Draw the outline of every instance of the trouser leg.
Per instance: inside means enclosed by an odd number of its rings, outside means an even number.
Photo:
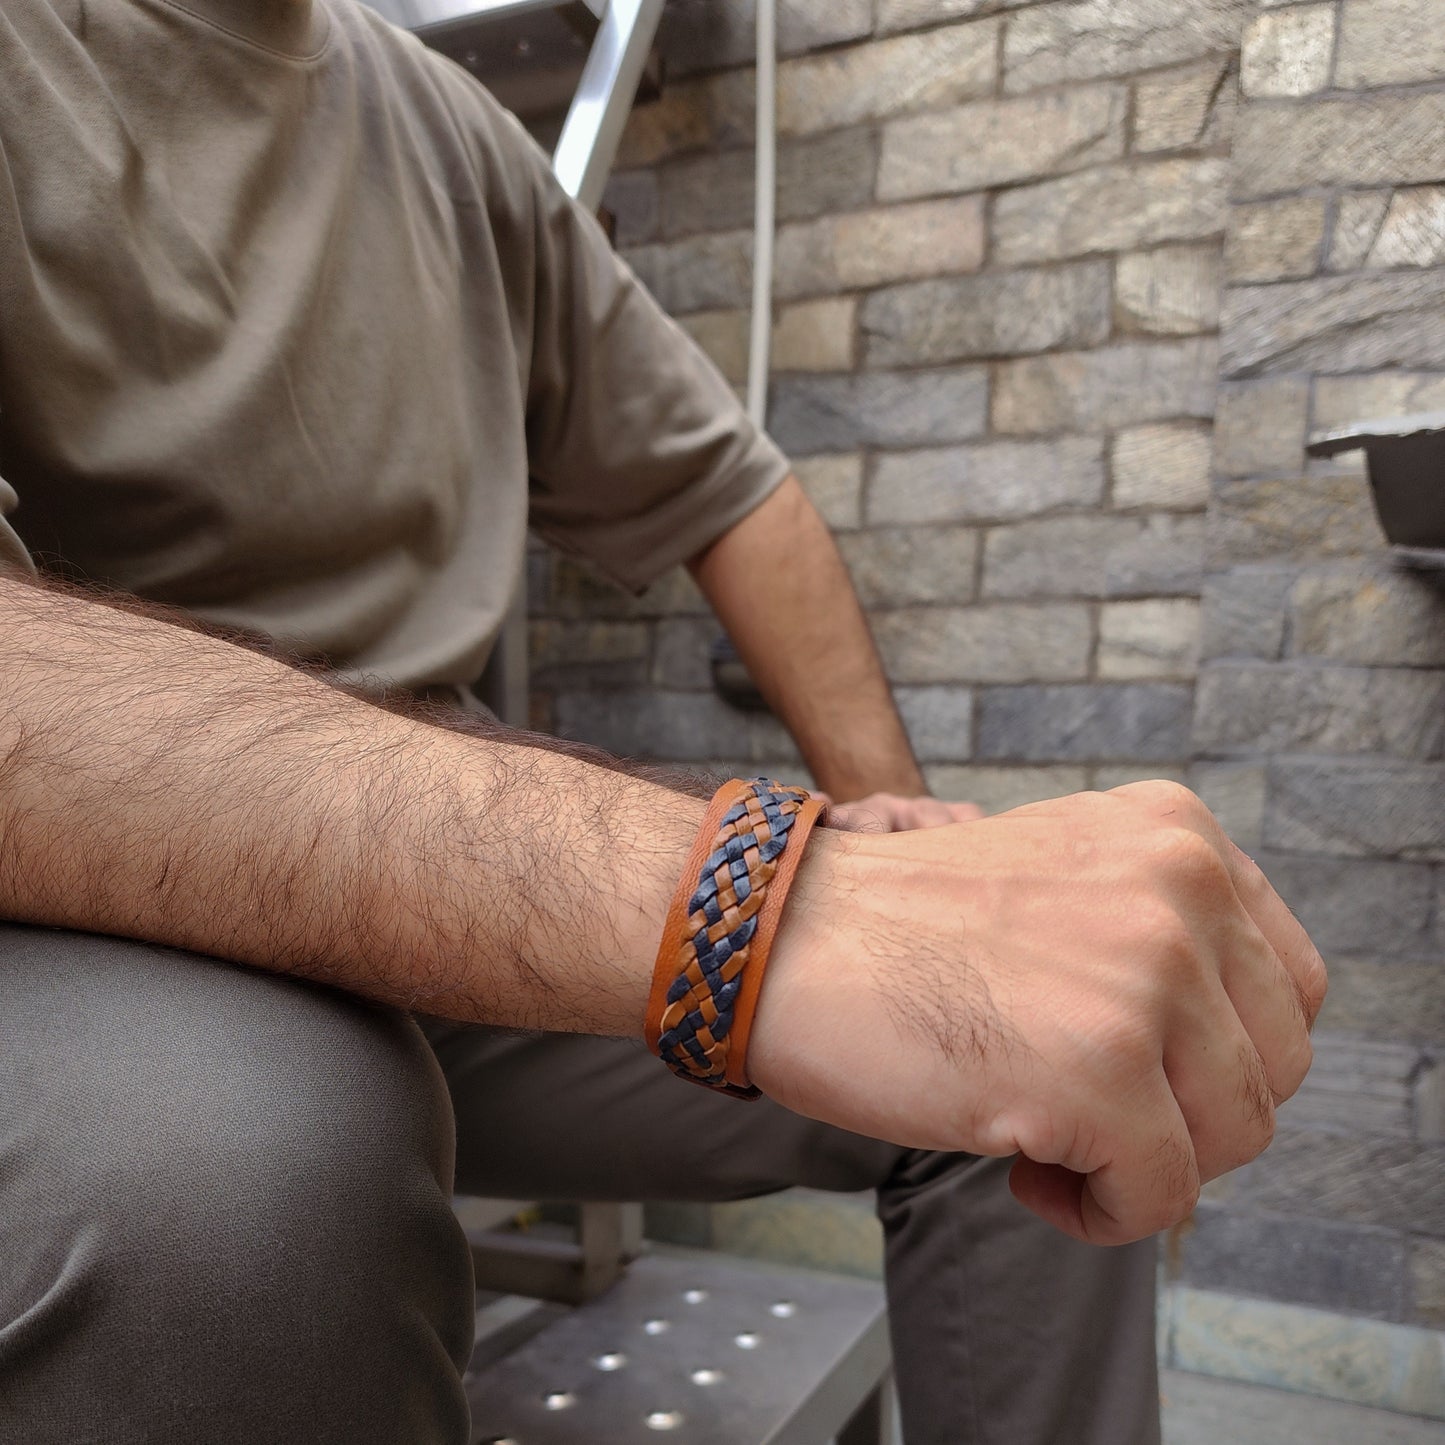
[[[1007,1191],[1007,1162],[903,1150],[796,1116],[767,1100],[742,1104],[677,1080],[638,1045],[564,1037],[522,1038],[450,1026],[428,1026],[451,1090],[457,1122],[459,1191],[521,1198],[703,1200],[740,1199],[796,1185],[843,1191],[876,1188],[886,1236],[886,1277],[907,1445],[1156,1445],[1159,1433],[1154,1344],[1153,1244],[1108,1251],[1078,1245],[1023,1210]]]
[[[412,1020],[347,996],[174,951],[109,939],[0,924],[0,1439],[35,1445],[321,1445],[464,1445],[468,1417],[461,1385],[473,1319],[469,1252],[449,1208],[453,1147],[449,1103],[435,1060]]]

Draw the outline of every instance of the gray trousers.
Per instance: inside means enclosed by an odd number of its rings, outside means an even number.
[[[639,1047],[600,1040],[516,1037],[457,1026],[426,1036],[412,1018],[339,993],[165,949],[99,937],[0,925],[0,1441],[5,1445],[465,1445],[469,1421],[460,1378],[469,1352],[473,1309],[469,1252],[449,1206],[450,1190],[535,1198],[735,1199],[800,1184],[834,1190],[876,1189],[886,1236],[890,1316],[908,1445],[1156,1445],[1159,1435],[1153,1332],[1154,1252],[1150,1245],[1103,1251],[1078,1246],[1028,1216],[1006,1193],[1006,1163],[902,1150],[799,1118],[770,1103],[740,1104],[675,1080]]]

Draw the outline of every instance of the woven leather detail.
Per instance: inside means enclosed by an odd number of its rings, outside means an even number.
[[[757,778],[746,783],[734,781],[718,792],[703,828],[714,827],[706,855],[678,921],[672,914],[658,957],[657,984],[666,984],[664,993],[655,988],[646,1031],[649,1044],[675,1073],[690,1080],[737,1094],[754,1095],[742,1065],[746,1028],[737,1026],[742,1004],[755,1001],[769,937],[759,938],[764,908],[779,871],[779,863],[797,831],[805,835],[821,808],[806,791]],[[773,930],[782,900],[767,910]],[[749,977],[749,963],[756,964],[755,976]],[[751,1008],[743,1010],[750,1024]]]

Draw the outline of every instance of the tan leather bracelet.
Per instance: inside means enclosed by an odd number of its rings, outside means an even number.
[[[645,1023],[647,1045],[679,1076],[744,1099],[759,1096],[746,1073],[747,1045],[767,960],[786,898],[810,833],[823,811],[823,804],[801,788],[790,788],[767,779],[732,780],[715,793],[688,858],[668,914],[658,952]]]

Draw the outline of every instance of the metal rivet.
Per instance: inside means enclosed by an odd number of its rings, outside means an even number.
[[[700,1386],[710,1386],[720,1383],[724,1378],[721,1371],[708,1368],[700,1368],[691,1372],[690,1378],[692,1382]]]
[[[761,1338],[758,1334],[751,1332],[744,1332],[735,1336],[735,1343],[740,1349],[749,1350],[757,1348],[761,1342]]]
[[[612,1372],[624,1368],[628,1362],[626,1355],[618,1351],[601,1355],[595,1358],[593,1362],[596,1368],[605,1372]]]
[[[683,1295],[684,1301],[691,1306],[705,1302],[707,1298],[707,1291],[702,1289],[694,1288],[685,1291]]]
[[[654,1411],[647,1416],[645,1420],[647,1427],[653,1430],[664,1431],[676,1429],[683,1423],[683,1417],[681,1413],[676,1411]]]
[[[656,1336],[667,1332],[670,1328],[670,1322],[665,1319],[652,1319],[645,1322],[643,1326],[644,1333],[650,1336]]]
[[[570,1408],[576,1404],[576,1396],[570,1392],[554,1392],[544,1397],[544,1407],[550,1411],[558,1411]]]
[[[797,1311],[797,1304],[791,1301],[784,1300],[777,1302],[770,1306],[770,1314],[777,1318],[784,1319],[795,1317]]]

